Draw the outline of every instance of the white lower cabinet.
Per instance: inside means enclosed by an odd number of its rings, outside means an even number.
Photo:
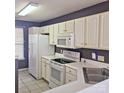
[[[48,60],[44,58],[41,59],[42,69],[42,78],[49,82],[50,78],[50,69],[49,60]]]
[[[66,66],[66,70],[65,83],[67,83],[77,80],[77,70]]]

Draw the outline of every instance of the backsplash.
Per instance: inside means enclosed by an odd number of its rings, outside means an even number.
[[[82,48],[76,49],[72,49],[64,48],[56,47],[55,50],[55,52],[59,53],[63,52],[60,50],[68,50],[77,52],[81,52],[80,53],[81,58],[91,59],[93,60],[95,59],[92,59],[92,53],[96,53],[96,61],[98,61],[98,54],[100,56],[104,56],[104,61],[105,63],[109,63],[109,51],[108,50],[104,50],[92,49]],[[102,62],[102,61],[101,60],[101,62]]]

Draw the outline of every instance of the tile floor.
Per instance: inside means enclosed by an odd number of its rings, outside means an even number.
[[[24,71],[19,71],[19,80],[18,78],[19,82],[18,85],[19,83],[18,87],[19,86],[18,92],[19,90],[19,93],[41,93],[45,91],[50,89],[47,82],[42,79],[41,80],[37,80],[32,77],[28,72],[27,70],[22,70]]]

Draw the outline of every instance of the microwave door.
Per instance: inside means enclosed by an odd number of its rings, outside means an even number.
[[[66,46],[67,42],[66,39],[58,39],[58,45]]]

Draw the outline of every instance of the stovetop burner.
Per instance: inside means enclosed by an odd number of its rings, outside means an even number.
[[[75,61],[63,58],[59,58],[55,59],[51,59],[54,61],[62,64],[72,63],[75,62]]]

